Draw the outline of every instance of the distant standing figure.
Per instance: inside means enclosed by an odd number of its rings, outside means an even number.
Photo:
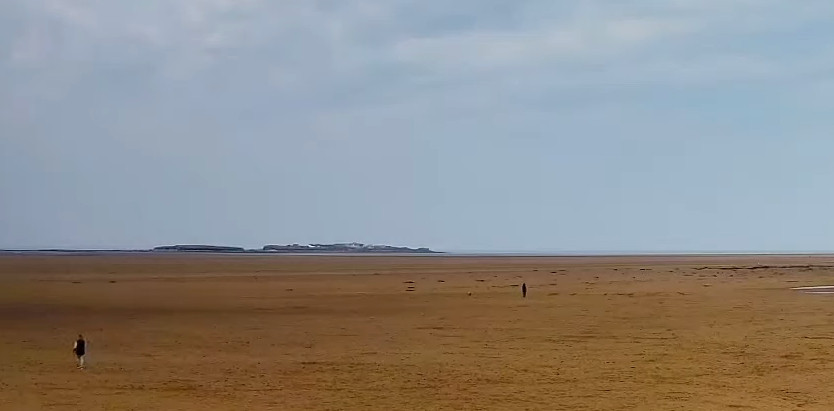
[[[526,299],[527,289],[526,283],[523,283],[521,289],[522,289],[522,293],[524,299],[525,297]]]
[[[87,344],[82,335],[79,333],[78,338],[74,344],[73,349],[73,353],[76,355],[78,363],[78,368],[80,369],[84,368],[84,357],[86,353],[86,348]]]

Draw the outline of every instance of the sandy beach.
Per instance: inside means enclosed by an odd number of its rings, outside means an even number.
[[[313,410],[377,409],[382,410],[732,410],[834,410],[834,295],[804,293],[790,288],[834,284],[834,256],[500,257],[452,257],[148,255],[97,256],[0,256],[0,409],[225,410],[258,409]],[[70,348],[78,332],[89,340],[88,368],[78,371]],[[525,281],[530,291],[523,299],[519,287]]]

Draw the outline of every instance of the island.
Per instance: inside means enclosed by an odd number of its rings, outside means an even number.
[[[160,252],[201,252],[224,253],[234,252],[238,253],[248,251],[241,247],[216,246],[208,245],[172,245],[170,246],[162,246],[156,247],[151,251]]]
[[[279,253],[290,254],[427,254],[445,254],[425,247],[418,248],[384,245],[372,245],[353,242],[353,243],[315,244],[266,245],[258,249],[248,249],[243,247],[210,245],[186,244],[157,246],[151,249],[61,249],[57,248],[43,249],[0,249],[0,255],[7,254],[26,254],[30,253],[45,254],[66,254],[83,255],[151,253],[208,253],[263,254],[275,254]]]
[[[424,254],[439,253],[428,248],[417,248],[401,247],[385,245],[369,245],[356,242],[352,243],[320,244],[313,244],[303,245],[299,244],[283,245],[267,245],[263,247],[263,251],[278,253],[420,253]]]
[[[443,254],[439,252],[427,248],[414,248],[385,245],[372,245],[355,242],[351,243],[317,244],[264,245],[261,249],[246,249],[242,247],[207,245],[170,245],[154,247],[150,252],[182,252],[195,253],[199,252],[210,253],[250,253],[263,254],[282,253],[305,254],[337,253],[350,254],[356,253],[365,254],[377,253],[420,254]]]

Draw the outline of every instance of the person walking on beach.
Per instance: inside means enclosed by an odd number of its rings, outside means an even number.
[[[81,334],[79,334],[77,339],[74,344],[73,349],[73,353],[76,355],[78,363],[78,368],[83,370],[84,366],[84,357],[86,353],[86,348],[87,344],[85,340]]]
[[[526,298],[527,290],[527,288],[526,283],[523,283],[521,288],[522,292],[523,298]]]

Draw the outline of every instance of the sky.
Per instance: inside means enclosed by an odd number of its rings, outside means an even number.
[[[146,248],[164,244],[216,244],[255,247],[273,243],[357,242],[426,247],[449,251],[601,252],[834,251],[834,47],[834,2],[827,0],[179,0],[5,0],[0,3],[0,248]]]

